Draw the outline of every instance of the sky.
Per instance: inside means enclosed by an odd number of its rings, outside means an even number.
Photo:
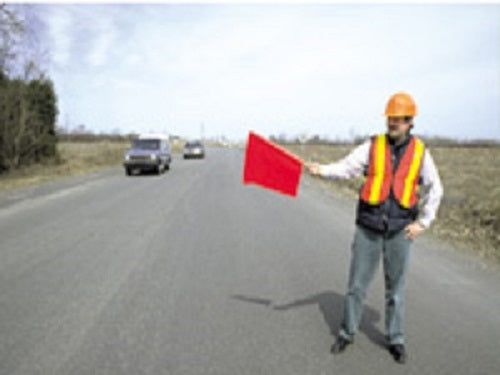
[[[356,4],[212,4],[63,4],[35,4],[31,10],[37,16],[40,39],[50,58],[48,71],[57,91],[59,109],[58,124],[69,129],[82,125],[94,132],[164,132],[188,138],[215,137],[243,140],[251,129],[264,135],[309,136],[317,135],[331,139],[347,139],[385,131],[384,109],[389,96],[398,91],[406,91],[416,99],[419,113],[415,120],[414,133],[427,136],[442,136],[463,139],[500,139],[500,4]]]

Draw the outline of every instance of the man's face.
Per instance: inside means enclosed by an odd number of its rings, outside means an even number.
[[[409,116],[403,117],[388,117],[387,121],[388,131],[389,136],[394,139],[401,139],[405,137],[408,133],[410,129],[413,125],[413,118]]]

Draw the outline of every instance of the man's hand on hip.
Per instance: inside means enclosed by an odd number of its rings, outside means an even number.
[[[413,239],[412,240],[416,238],[426,230],[426,229],[422,224],[417,221],[414,222],[406,226],[405,229],[406,234],[405,238],[409,239]]]

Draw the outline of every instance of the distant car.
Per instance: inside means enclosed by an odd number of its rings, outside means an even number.
[[[204,158],[205,156],[205,148],[202,142],[200,141],[188,141],[184,146],[183,155],[184,159],[193,158]]]
[[[126,175],[130,175],[135,171],[143,172],[146,171],[152,171],[158,174],[170,169],[170,164],[172,160],[170,143],[166,135],[145,134],[138,137],[140,138],[132,140],[131,148],[125,153],[123,165],[125,169]]]

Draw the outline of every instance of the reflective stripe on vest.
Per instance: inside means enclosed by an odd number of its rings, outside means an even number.
[[[392,172],[392,164],[390,152],[390,147],[386,135],[382,134],[373,138],[370,150],[370,159],[367,179],[361,191],[361,199],[367,203],[373,205],[378,205],[385,201],[389,195],[391,188],[397,200],[404,208],[408,208],[412,207],[416,204],[418,199],[416,194],[421,165],[424,153],[424,143],[413,135],[408,145],[395,173]]]

